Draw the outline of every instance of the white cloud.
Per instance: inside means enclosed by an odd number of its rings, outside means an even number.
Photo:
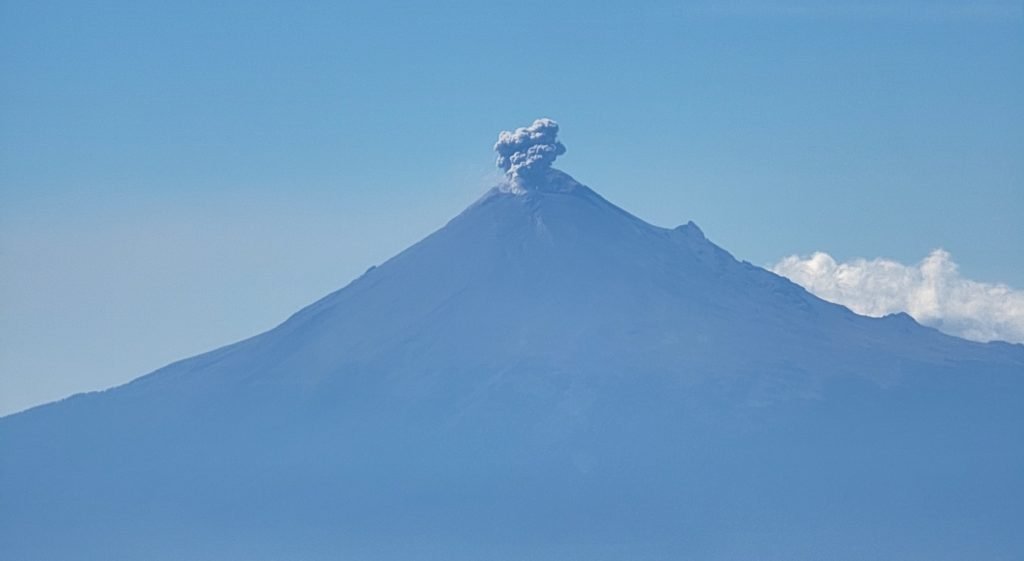
[[[888,259],[858,259],[840,263],[827,253],[818,252],[807,258],[794,255],[783,259],[771,267],[772,271],[788,278],[823,299],[844,305],[862,315],[879,316],[904,311],[921,323],[964,338],[981,341],[1000,340],[1024,343],[1024,292],[1004,285],[979,282],[960,277],[957,265],[946,250],[936,249],[917,265],[907,265]]]

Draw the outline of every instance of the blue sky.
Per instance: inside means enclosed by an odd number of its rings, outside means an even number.
[[[556,164],[633,213],[664,227],[695,220],[715,242],[742,258],[767,267],[787,255],[826,251],[839,260],[885,258],[912,264],[939,247],[951,253],[967,278],[1024,288],[1024,20],[1021,2],[838,2],[601,3],[567,3],[2,2],[0,25],[0,414],[80,391],[117,384],[169,362],[260,332],[442,225],[498,179],[491,147],[498,132],[546,116],[558,119],[568,151]]]

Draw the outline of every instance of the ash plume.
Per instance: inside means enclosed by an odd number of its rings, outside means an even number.
[[[549,169],[556,158],[567,151],[565,146],[557,140],[558,124],[553,119],[543,118],[534,121],[532,125],[518,128],[513,131],[502,131],[493,149],[499,154],[496,161],[498,167],[505,171],[510,180],[517,183],[528,182],[531,178],[539,176]]]

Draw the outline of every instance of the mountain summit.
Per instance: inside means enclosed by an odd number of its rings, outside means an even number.
[[[116,389],[82,395],[0,419],[0,543],[10,559],[380,560],[563,559],[1007,559],[1024,551],[1019,525],[1024,508],[1024,346],[968,342],[919,325],[906,314],[872,319],[819,299],[784,278],[734,258],[707,239],[693,222],[668,230],[642,221],[550,165],[564,151],[553,120],[537,120],[532,126],[502,134],[495,149],[506,179],[438,231],[266,333],[163,368]]]

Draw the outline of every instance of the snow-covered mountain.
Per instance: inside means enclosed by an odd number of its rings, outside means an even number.
[[[0,419],[0,558],[15,560],[364,560],[774,559],[885,560],[1021,559],[1024,551],[1024,345],[970,343],[921,326],[905,315],[869,319],[815,297],[786,279],[736,259],[707,239],[693,222],[673,229],[654,227],[615,206],[548,163],[492,190],[434,234],[259,336],[175,363],[113,390],[82,395]]]

